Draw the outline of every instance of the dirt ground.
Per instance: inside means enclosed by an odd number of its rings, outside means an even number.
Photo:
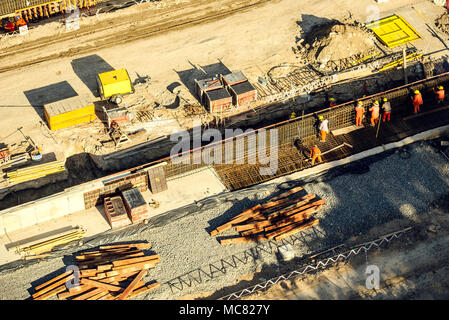
[[[137,92],[130,104],[137,104],[142,97],[148,99],[147,104],[157,103],[162,106],[157,111],[140,106],[133,111],[150,113],[153,123],[147,126],[142,124],[133,126],[133,130],[146,129],[146,134],[133,140],[133,144],[145,142],[190,126],[193,120],[206,122],[211,120],[193,94],[193,79],[204,77],[204,73],[215,74],[241,70],[253,83],[272,67],[281,63],[294,63],[298,60],[292,49],[301,30],[308,32],[323,21],[347,18],[349,7],[354,20],[365,21],[369,15],[368,9],[373,1],[365,0],[356,2],[349,0],[328,1],[264,0],[222,0],[213,2],[202,0],[166,0],[159,2],[146,3],[95,17],[82,17],[80,30],[66,33],[58,21],[30,30],[30,35],[22,38],[18,35],[2,39],[0,51],[0,68],[3,72],[0,81],[0,94],[2,98],[0,114],[2,129],[1,138],[15,131],[19,122],[24,132],[40,144],[44,152],[62,152],[66,158],[77,153],[107,154],[115,150],[114,146],[101,143],[109,138],[101,121],[97,119],[90,125],[82,125],[76,128],[50,133],[46,126],[43,111],[39,105],[77,94],[87,94],[96,100],[97,90],[94,74],[112,69],[127,68],[133,80],[150,77],[149,86]],[[382,12],[403,6],[423,2],[415,0],[399,0],[378,5]],[[183,89],[178,102],[176,95],[168,89],[180,85]],[[178,122],[177,115],[194,114]],[[182,105],[176,112],[170,107]],[[153,120],[165,120],[161,124]]]
[[[372,299],[376,300],[395,299],[449,299],[449,268],[446,263],[449,257],[449,253],[446,249],[449,243],[449,216],[446,210],[436,209],[421,217],[419,224],[415,225],[412,231],[403,235],[398,239],[394,239],[389,243],[362,253],[347,261],[334,264],[330,267],[311,274],[307,274],[287,280],[283,280],[265,290],[261,290],[243,298],[245,300],[270,300],[287,299],[291,300],[328,299]],[[379,288],[371,289],[366,287],[367,267],[373,265],[379,268],[380,274]],[[377,232],[383,227],[387,228],[394,226],[395,221],[386,225],[377,227],[372,230]]]

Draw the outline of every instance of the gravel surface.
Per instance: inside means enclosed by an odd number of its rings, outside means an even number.
[[[209,236],[209,231],[243,210],[280,191],[279,189],[303,184],[306,193],[314,193],[319,197],[327,199],[326,208],[317,215],[320,220],[320,225],[286,239],[293,247],[298,257],[343,243],[389,221],[399,221],[398,228],[412,225],[416,218],[449,194],[449,162],[426,142],[418,142],[396,151],[389,151],[301,181],[290,181],[286,175],[284,184],[270,183],[231,193],[226,193],[189,207],[156,217],[152,223],[152,227],[138,234],[121,239],[120,241],[147,240],[153,244],[152,250],[161,255],[161,263],[149,273],[146,280],[156,280],[162,284],[159,288],[140,298],[153,299],[165,299],[207,297],[220,290],[224,295],[234,291],[232,286],[252,279],[254,273],[261,270],[280,271],[276,247],[284,243],[268,242],[221,246],[215,238]],[[0,275],[0,299],[24,299],[29,297],[30,282],[41,283],[50,273],[57,274],[70,259],[57,258],[32,265],[7,274]],[[379,236],[395,230],[379,230]],[[231,230],[226,235],[235,234]]]

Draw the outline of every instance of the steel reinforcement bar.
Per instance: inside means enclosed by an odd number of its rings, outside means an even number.
[[[404,229],[382,236],[375,240],[350,247],[351,249],[328,258],[320,260],[315,263],[306,265],[293,271],[268,280],[255,285],[233,293],[220,298],[217,300],[229,300],[240,299],[241,297],[253,294],[258,291],[266,289],[284,280],[288,280],[292,278],[325,268],[338,262],[347,261],[353,257],[361,253],[365,253],[375,248],[379,248],[382,244],[389,243],[394,240],[399,238],[404,234],[412,230],[412,226]]]
[[[166,175],[169,178],[188,173],[188,172],[203,168],[212,163],[216,152],[221,152],[216,156],[221,159],[223,164],[230,164],[247,159],[257,149],[258,138],[249,148],[249,140],[252,134],[258,135],[262,133],[265,135],[266,149],[270,148],[270,129],[276,129],[278,138],[278,146],[282,146],[292,144],[298,137],[305,142],[317,136],[316,119],[321,115],[329,120],[329,129],[334,130],[344,128],[355,124],[355,116],[354,107],[357,101],[363,101],[365,106],[373,102],[382,98],[388,98],[391,103],[393,112],[401,112],[409,99],[409,94],[411,90],[420,90],[423,94],[430,93],[436,85],[445,85],[449,84],[449,72],[426,79],[421,80],[359,99],[347,102],[332,108],[326,108],[314,113],[308,114],[294,119],[290,119],[260,128],[251,132],[245,133],[213,143],[185,152],[178,154],[190,159],[184,163],[174,163],[170,156],[136,168],[135,169],[147,167],[165,161],[168,163],[165,167]],[[235,151],[233,161],[231,162],[226,151],[232,150],[236,151],[239,148],[243,148],[245,155],[237,157]],[[198,157],[202,157],[202,161],[198,161]],[[239,143],[243,143],[243,147],[238,145]]]

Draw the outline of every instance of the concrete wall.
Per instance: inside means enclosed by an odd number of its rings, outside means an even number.
[[[84,192],[102,186],[102,182],[94,182],[77,186],[73,188],[67,189],[63,192],[44,198],[0,211],[0,235],[16,231],[28,227],[76,212],[81,211],[85,209],[84,198]]]

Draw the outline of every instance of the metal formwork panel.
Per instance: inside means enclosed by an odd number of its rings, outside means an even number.
[[[422,38],[415,29],[404,19],[398,15],[392,15],[394,16],[387,17],[366,25],[367,28],[371,29],[382,43],[391,48],[414,41]]]

